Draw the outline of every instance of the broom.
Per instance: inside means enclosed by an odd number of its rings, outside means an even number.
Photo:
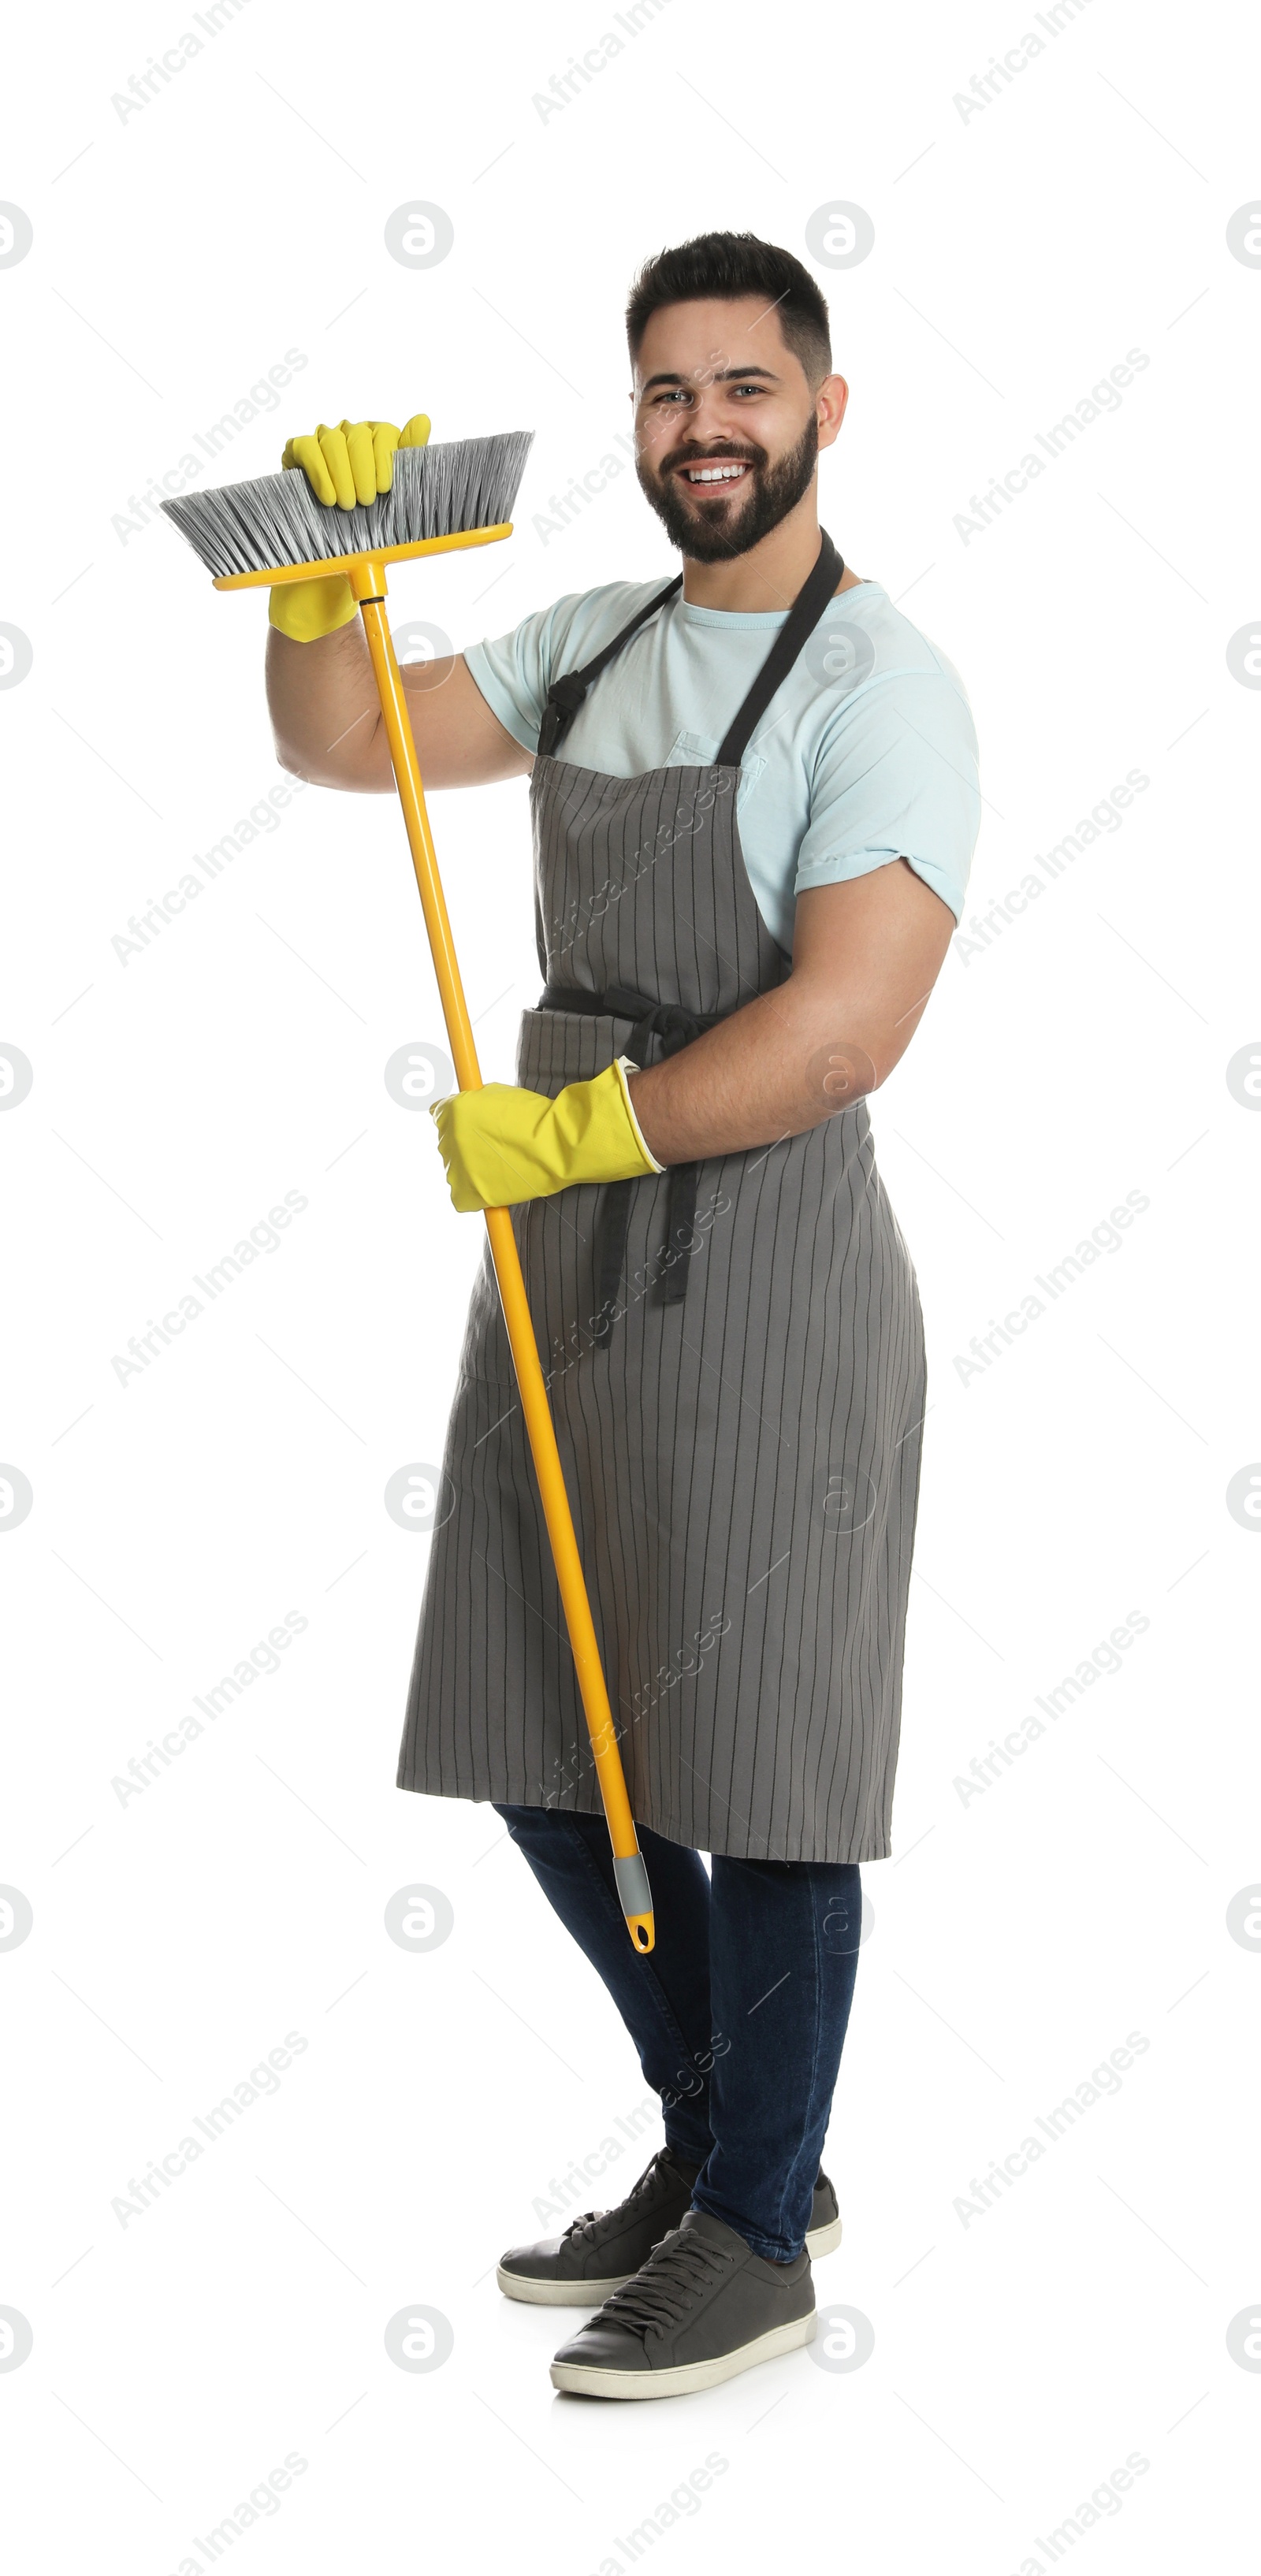
[[[362,615],[453,1057],[460,1090],[480,1089],[482,1082],[431,835],[412,730],[385,611],[385,564],[504,539],[534,433],[520,432],[394,451],[391,492],[349,511],[318,503],[301,468],[161,504],[223,590],[246,589],[343,573]],[[618,1892],[633,1943],[641,1953],[653,1949],[655,1934],[650,1888],[632,1816],[508,1206],[485,1210],[487,1230],[612,1847]]]

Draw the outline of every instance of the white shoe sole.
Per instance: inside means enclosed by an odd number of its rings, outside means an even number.
[[[805,2239],[805,2249],[814,2261],[836,2249],[842,2241],[843,2219],[838,2215],[834,2220],[807,2232]]]
[[[817,2318],[814,2312],[770,2332],[735,2350],[703,2362],[658,2370],[622,2371],[554,2360],[549,2371],[553,2386],[560,2391],[621,2400],[646,2400],[702,2391],[722,2383],[752,2367],[810,2343],[815,2338]]]
[[[633,2275],[621,2275],[602,2280],[560,2281],[534,2278],[511,2272],[500,2263],[496,2273],[498,2286],[505,2295],[522,2302],[549,2306],[598,2307]],[[814,2261],[836,2249],[842,2241],[843,2223],[839,2216],[834,2220],[807,2233],[804,2247]]]

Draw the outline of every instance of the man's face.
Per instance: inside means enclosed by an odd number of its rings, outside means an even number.
[[[815,397],[798,359],[785,345],[775,309],[752,297],[729,301],[694,301],[665,307],[650,317],[635,364],[636,471],[641,487],[681,553],[702,564],[733,559],[748,552],[796,506],[812,483],[819,446],[832,443],[840,424],[846,390],[841,379],[830,376]]]

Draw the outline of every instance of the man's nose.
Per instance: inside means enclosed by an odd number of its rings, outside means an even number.
[[[707,440],[723,443],[739,443],[741,435],[726,388],[720,385],[707,384],[695,389],[693,402],[687,417],[687,427],[684,435],[697,445],[704,445]]]

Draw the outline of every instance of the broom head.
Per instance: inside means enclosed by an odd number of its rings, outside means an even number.
[[[222,588],[252,587],[346,571],[356,559],[394,560],[493,540],[510,534],[510,517],[534,433],[523,431],[394,451],[391,492],[350,510],[319,504],[301,468],[164,501],[161,505]]]

